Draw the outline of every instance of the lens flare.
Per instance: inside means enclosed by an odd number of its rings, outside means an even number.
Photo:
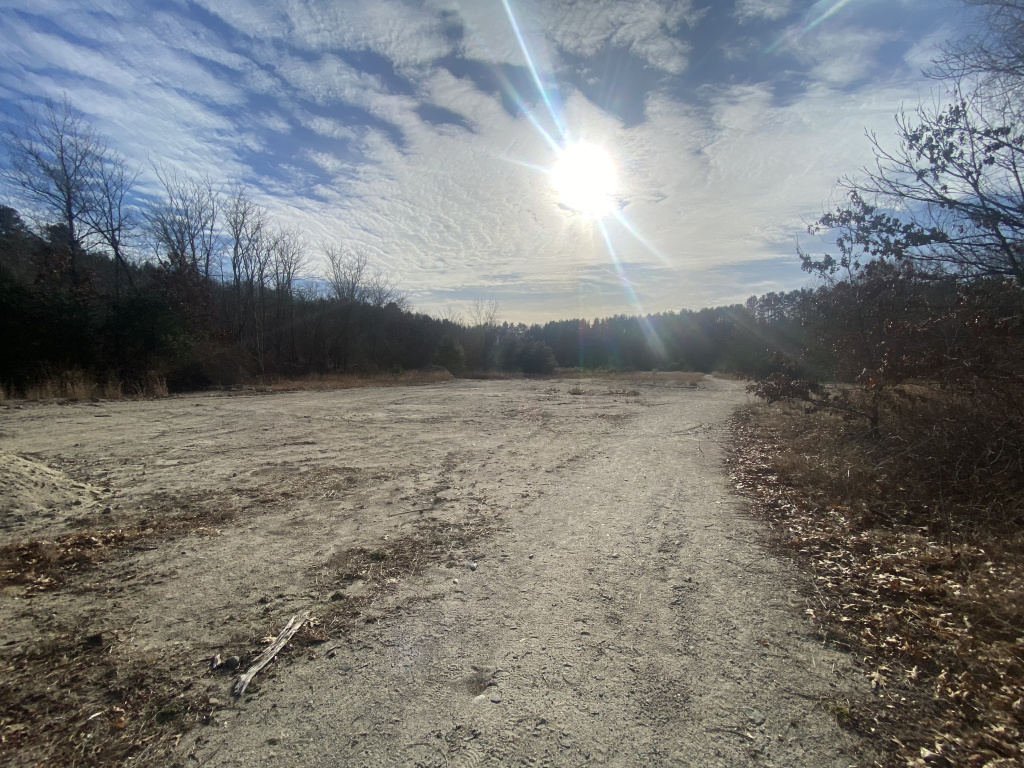
[[[615,195],[617,188],[615,167],[611,158],[605,150],[596,145],[580,142],[569,144],[562,150],[551,175],[560,202],[567,207],[590,217],[599,218],[615,211]]]

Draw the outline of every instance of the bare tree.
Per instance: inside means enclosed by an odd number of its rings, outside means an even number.
[[[980,95],[1000,103],[1014,102],[1018,110],[1024,106],[1024,0],[962,0],[967,5],[979,9],[982,23],[978,31],[949,42],[942,46],[942,55],[935,63],[936,69],[933,74],[940,79],[962,83],[969,80],[977,84]]]
[[[333,294],[339,301],[365,303],[378,308],[394,304],[405,310],[408,305],[408,296],[398,288],[398,278],[394,272],[370,266],[369,250],[362,246],[351,247],[325,241],[319,244],[327,262],[324,276]]]
[[[115,267],[115,295],[120,296],[120,273],[122,266],[131,285],[133,281],[126,259],[125,247],[130,236],[138,223],[136,209],[128,201],[139,175],[139,171],[131,167],[123,156],[109,151],[96,157],[90,188],[91,204],[86,210],[86,219],[90,228],[111,250]]]
[[[398,277],[392,270],[385,271],[379,268],[373,270],[366,282],[366,287],[364,291],[364,300],[372,306],[380,308],[390,305],[394,305],[403,310],[408,309],[408,296],[398,288]]]
[[[819,272],[836,267],[856,267],[873,256],[911,262],[929,270],[1010,278],[1024,285],[1024,82],[1024,0],[964,0],[982,8],[987,27],[981,32],[950,43],[937,63],[937,76],[949,80],[945,105],[920,106],[910,114],[901,110],[896,117],[897,148],[890,150],[871,134],[876,163],[856,178],[843,181],[849,203],[825,214],[810,231],[838,230],[839,259],[814,260],[805,256],[805,268]]]
[[[351,248],[324,240],[319,246],[327,262],[324,276],[334,296],[338,301],[355,303],[363,300],[369,259],[367,251],[361,247]]]
[[[308,264],[309,239],[298,227],[278,229],[273,238],[271,258],[271,268],[275,298],[277,341],[277,352],[281,353],[286,337],[291,351],[291,358],[295,357],[296,345],[294,315],[294,284]]]
[[[73,107],[66,94],[60,102],[46,101],[42,114],[36,109],[25,115],[24,125],[18,128],[8,124],[3,139],[8,161],[2,172],[3,178],[23,196],[28,203],[36,208],[35,215],[41,228],[56,224],[64,233],[69,250],[67,267],[75,284],[80,280],[77,270],[77,257],[85,250],[89,229],[88,216],[93,203],[92,183],[97,164],[107,151],[104,142]]]
[[[243,342],[248,321],[256,310],[257,293],[262,290],[262,280],[265,275],[269,255],[270,219],[265,209],[253,200],[244,186],[237,186],[229,193],[225,216],[225,228],[229,243],[229,258],[232,274],[232,282],[235,304],[235,336],[239,344]]]
[[[164,198],[151,205],[145,216],[150,233],[168,266],[176,270],[187,270],[209,282],[212,269],[218,260],[219,242],[219,217],[221,213],[221,194],[207,175],[196,177],[159,166],[154,169],[163,188]]]
[[[485,299],[475,299],[468,310],[469,319],[472,326],[496,327],[500,310],[500,306],[494,298]]]
[[[439,314],[439,319],[457,326],[464,326],[466,321],[461,313],[453,306],[449,305]]]
[[[273,239],[272,258],[272,268],[275,290],[286,296],[291,296],[294,282],[308,265],[309,239],[299,227],[286,227],[277,231]]]

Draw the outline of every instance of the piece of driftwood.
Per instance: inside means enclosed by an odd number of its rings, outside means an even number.
[[[283,630],[274,641],[256,660],[245,673],[238,678],[233,688],[233,695],[237,697],[242,695],[251,681],[263,668],[267,666],[284,647],[295,633],[302,627],[309,617],[308,611],[291,618]]]

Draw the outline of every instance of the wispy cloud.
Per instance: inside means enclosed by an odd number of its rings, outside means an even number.
[[[519,35],[498,0],[357,1],[333,0],[134,2],[87,0],[73,8],[54,0],[8,1],[0,34],[0,111],[12,116],[19,105],[65,92],[116,148],[146,165],[150,158],[227,181],[244,180],[280,220],[302,225],[315,240],[330,238],[368,246],[381,264],[399,271],[419,308],[429,311],[472,297],[496,296],[510,316],[525,320],[697,306],[794,286],[804,279],[794,264],[793,244],[839,177],[869,160],[865,126],[885,136],[899,102],[917,98],[929,46],[943,36],[934,0],[794,3],[790,0],[737,0],[735,5],[701,5],[686,0],[507,0]],[[549,175],[563,131],[607,148],[621,178],[621,221],[607,220],[604,234],[591,220],[560,207]]]

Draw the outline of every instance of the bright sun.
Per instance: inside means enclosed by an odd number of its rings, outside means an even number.
[[[562,204],[587,216],[599,218],[611,213],[615,206],[616,178],[615,168],[611,158],[605,150],[595,145],[584,143],[570,143],[562,150],[552,173],[555,189]]]

